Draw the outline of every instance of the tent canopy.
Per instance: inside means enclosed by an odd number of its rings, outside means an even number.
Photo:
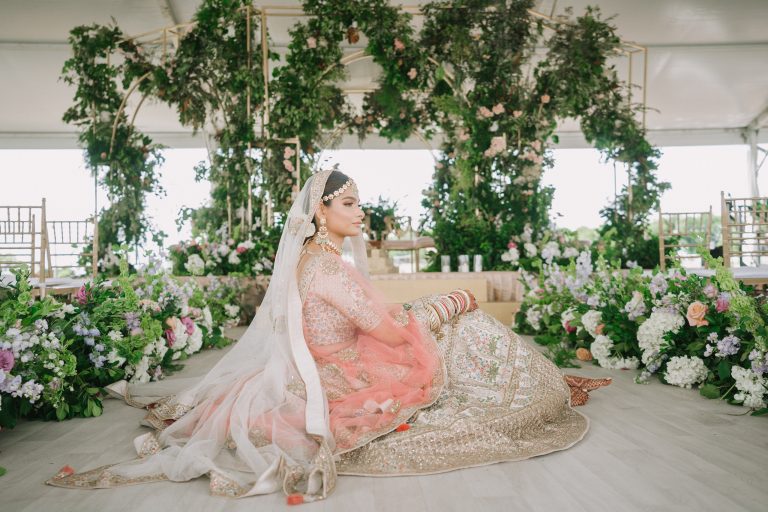
[[[579,15],[588,4],[599,5],[605,17],[616,14],[613,20],[622,39],[648,47],[647,88],[647,125],[651,140],[658,145],[744,144],[746,127],[768,126],[768,38],[765,26],[768,15],[768,3],[764,0],[588,0],[539,0],[537,11],[559,14],[570,4]],[[0,10],[0,148],[77,148],[76,129],[61,121],[62,114],[72,103],[73,89],[59,80],[61,68],[70,54],[68,32],[76,25],[96,23],[107,24],[114,18],[125,33],[133,35],[191,20],[200,0],[34,0],[2,0]],[[176,112],[161,104],[147,104],[137,116],[137,126],[158,142],[172,147],[202,147],[202,139],[178,123]],[[369,60],[350,65],[346,87],[359,90],[374,87],[378,68]],[[289,39],[288,30],[300,17],[273,17],[267,22],[274,50],[284,55]],[[587,147],[575,122],[565,120],[559,131],[561,147]],[[373,136],[362,144],[367,148],[387,147],[420,148],[424,144],[416,139],[402,144],[392,144]],[[637,53],[633,59],[633,83],[642,84],[643,57]],[[297,7],[301,2],[286,0],[270,0],[263,5]],[[341,148],[360,148],[356,136],[345,138]],[[628,77],[627,58],[615,61],[622,77]],[[364,37],[358,44],[348,46],[349,53],[365,46]],[[768,142],[768,128],[757,135],[760,142]],[[636,99],[642,94],[638,87]]]

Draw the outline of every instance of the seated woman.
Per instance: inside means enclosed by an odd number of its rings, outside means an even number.
[[[387,306],[368,282],[365,245],[360,229],[363,217],[356,185],[339,171],[321,171],[308,180],[289,213],[268,291],[254,321],[236,345],[198,384],[149,404],[146,422],[157,429],[136,439],[138,459],[81,473],[63,471],[47,483],[64,487],[98,488],[166,480],[183,481],[208,475],[212,494],[241,497],[284,490],[292,504],[324,498],[333,490],[338,474],[395,476],[434,473],[498,462],[519,460],[567,448],[581,440],[588,428],[588,420],[570,407],[577,401],[583,403],[589,390],[610,383],[609,379],[564,378],[557,367],[505,326],[478,309],[474,297],[466,290],[420,298],[398,307]],[[144,406],[133,387],[130,396],[124,384],[110,387],[132,404]],[[341,245],[347,241],[355,266],[341,259]]]

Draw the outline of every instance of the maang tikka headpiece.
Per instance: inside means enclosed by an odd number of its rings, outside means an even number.
[[[340,195],[355,182],[350,178],[338,189],[330,194],[323,196],[322,199],[323,202],[331,200]]]

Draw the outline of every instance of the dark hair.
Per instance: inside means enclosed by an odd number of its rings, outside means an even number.
[[[346,174],[334,169],[328,177],[322,194],[324,196],[331,194],[342,187],[350,178]],[[319,227],[316,222],[314,215],[311,222],[315,225],[315,229],[317,233]],[[332,199],[322,202],[326,206],[330,206]],[[304,242],[305,244],[313,237],[307,237]]]

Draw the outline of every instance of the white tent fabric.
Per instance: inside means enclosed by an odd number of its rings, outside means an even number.
[[[623,39],[649,47],[647,103],[652,109],[647,118],[651,141],[658,145],[744,144],[744,128],[755,123],[768,125],[768,37],[765,26],[768,15],[768,0],[539,0],[537,10],[559,14],[569,4],[578,15],[589,4],[598,5],[605,16],[616,14],[615,22]],[[132,35],[190,20],[200,0],[14,0],[0,0],[0,148],[77,148],[75,128],[64,123],[60,117],[72,102],[73,90],[59,79],[60,70],[70,51],[67,41],[68,31],[78,24],[107,23],[114,17],[123,31]],[[201,147],[204,142],[178,123],[175,113],[163,105],[145,105],[137,118],[137,126],[159,142],[171,147]],[[366,88],[375,86],[376,65],[367,60],[351,65],[346,88]],[[288,42],[288,28],[300,18],[276,17],[269,20],[270,35],[276,51],[283,54]],[[560,127],[560,147],[586,147],[575,123],[566,122]],[[418,139],[394,146],[373,136],[362,145],[367,148],[387,147],[424,148]],[[634,56],[634,82],[640,83],[642,56]],[[268,0],[264,5],[300,6],[297,0]],[[359,148],[356,136],[343,141],[341,148]],[[626,60],[616,60],[622,75],[626,77]],[[348,47],[349,54],[365,45],[364,37],[359,43]],[[758,142],[768,142],[768,129],[758,134]]]

